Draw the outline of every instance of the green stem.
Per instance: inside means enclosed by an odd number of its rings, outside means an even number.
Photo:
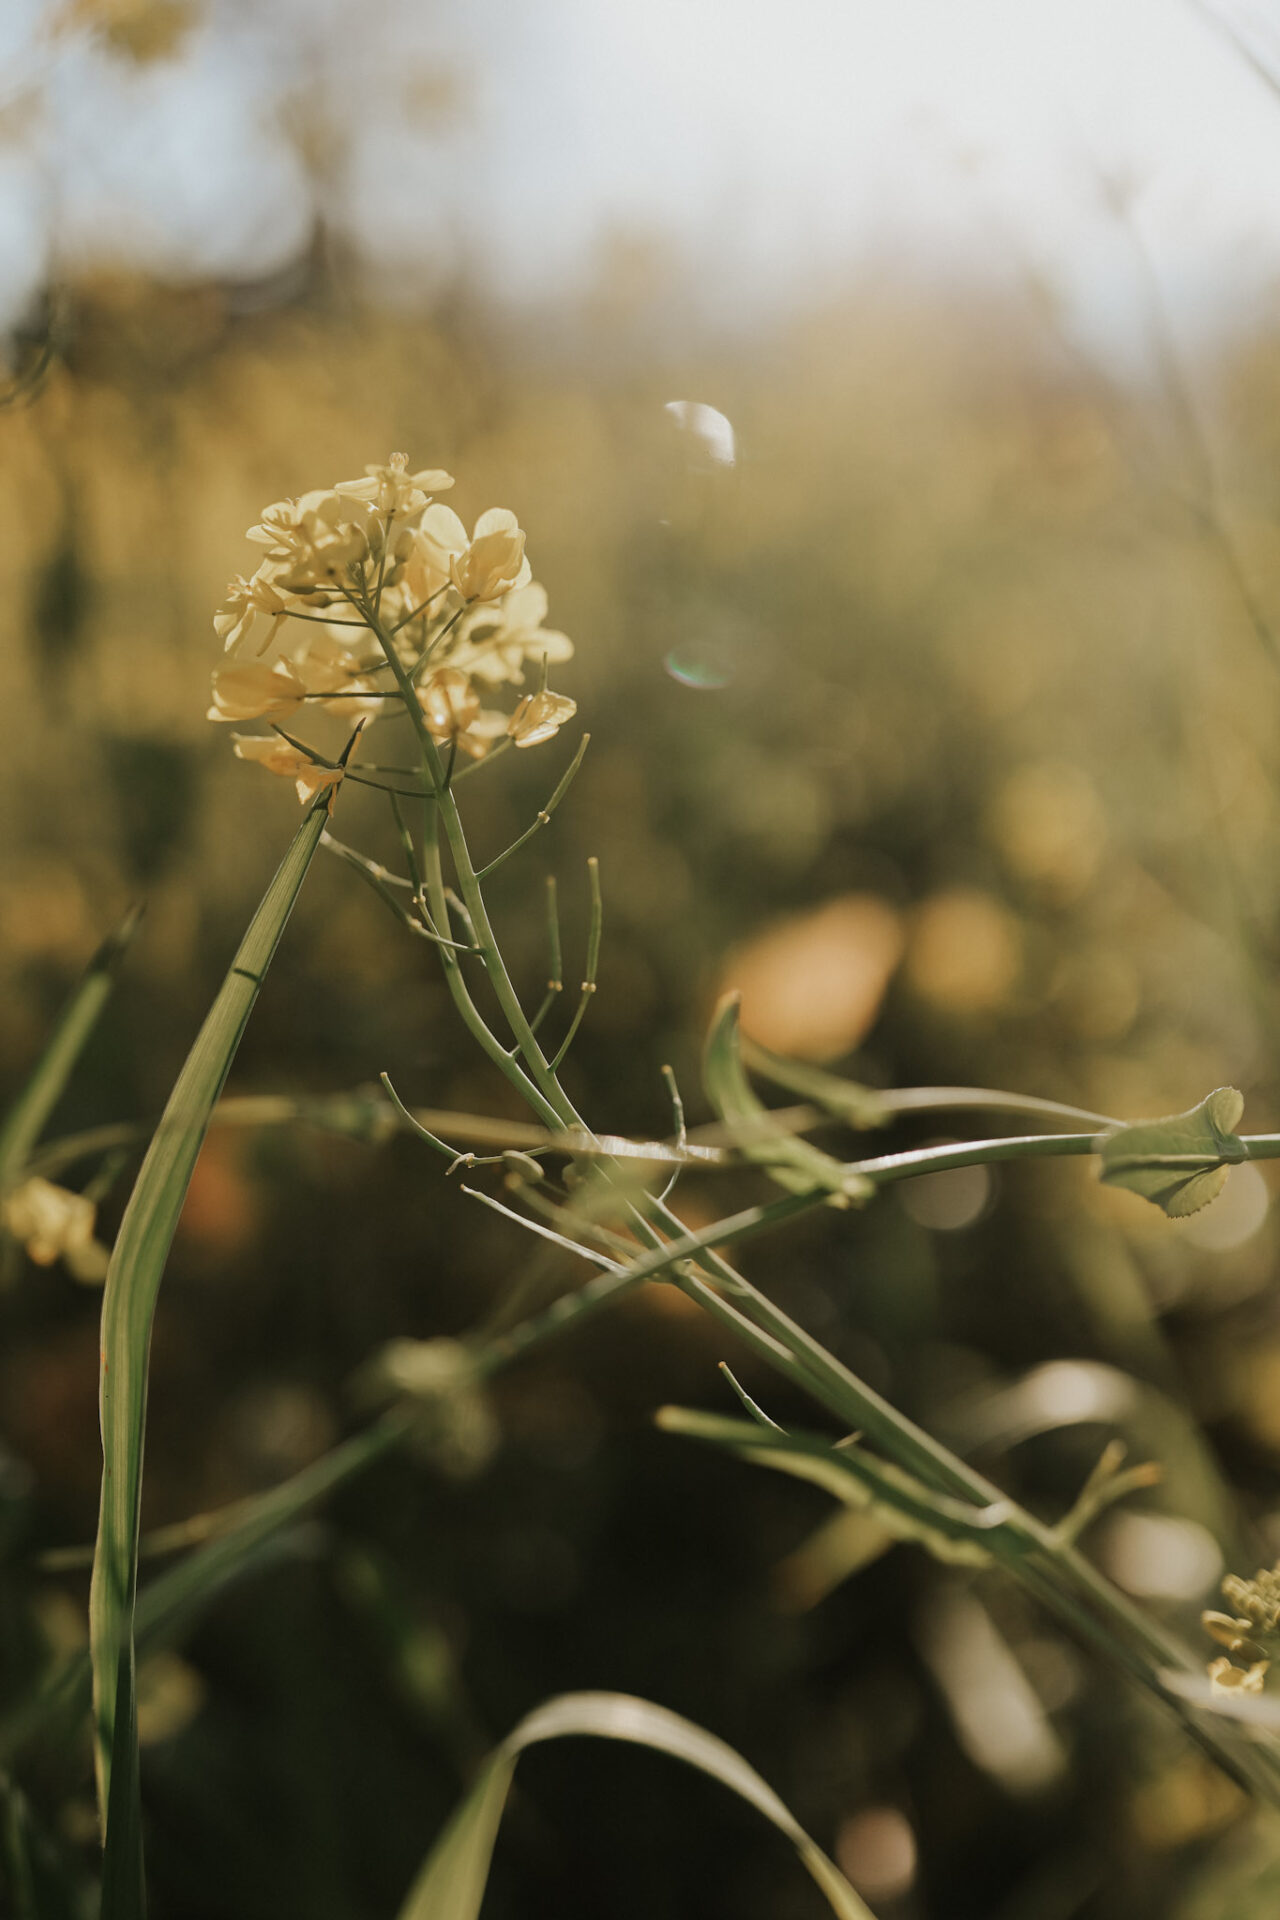
[[[424,769],[433,792],[434,820],[443,825],[461,898],[474,928],[476,945],[506,1021],[528,1070],[527,1075],[498,1042],[472,1001],[456,963],[442,953],[449,987],[467,1026],[489,1056],[528,1099],[530,1080],[539,1097],[529,1102],[549,1126],[578,1126],[582,1123],[556,1081],[515,990],[493,932],[477,873],[472,862],[454,795],[445,785],[442,763],[413,684],[397,654],[391,637],[366,604],[363,610],[393,672],[418,739]],[[447,926],[447,907],[436,833],[427,832],[424,852],[433,920]]]
[[[580,767],[590,740],[590,734],[584,734],[568,768],[544,807],[539,811],[533,823],[501,853],[477,871],[477,881],[482,880],[503,865],[546,825],[564,798]]]
[[[867,1387],[724,1260],[706,1235],[688,1235],[663,1202],[647,1195],[641,1207],[628,1206],[633,1226],[650,1251],[621,1274],[604,1274],[567,1301],[529,1323],[522,1344],[519,1328],[504,1336],[503,1360],[596,1309],[642,1279],[668,1269],[690,1297],[749,1341],[765,1361],[803,1386],[852,1428],[859,1428],[938,1491],[988,1505],[1004,1498],[986,1480]],[[1202,1725],[1163,1689],[1159,1675],[1165,1665],[1195,1670],[1188,1654],[1103,1580],[1075,1550],[1055,1542],[1025,1514],[1027,1533],[1036,1539],[1036,1553],[1013,1568],[1039,1597],[1176,1711],[1189,1730],[1230,1772],[1280,1804],[1280,1750],[1251,1752],[1213,1726]],[[520,1003],[495,937],[454,796],[442,782],[439,756],[412,688],[388,638],[374,623],[419,737],[460,892],[486,972],[528,1072],[521,1071],[480,1019],[481,1044],[506,1074],[534,1083],[534,1109],[551,1127],[586,1128],[542,1050]],[[1098,1135],[1031,1136],[880,1157],[858,1168],[883,1181],[990,1160],[1093,1152]],[[830,1196],[792,1195],[797,1214]],[[457,970],[456,956],[441,951],[446,971]],[[1279,1137],[1265,1137],[1269,1151],[1280,1155]],[[431,883],[444,899],[436,851],[437,873]],[[726,1245],[725,1222],[714,1238]],[[691,1271],[695,1265],[716,1284]]]
[[[1072,1134],[1027,1135],[921,1148],[849,1163],[846,1172],[860,1174],[880,1185],[928,1173],[1021,1159],[1086,1155],[1097,1151],[1098,1134]],[[1187,1158],[1190,1165],[1204,1166],[1203,1156]]]

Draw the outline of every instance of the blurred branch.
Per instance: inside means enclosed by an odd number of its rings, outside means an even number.
[[[1280,97],[1280,49],[1274,65],[1257,50],[1236,24],[1208,0],[1186,0],[1190,8],[1216,32],[1228,41],[1242,60],[1270,92]]]

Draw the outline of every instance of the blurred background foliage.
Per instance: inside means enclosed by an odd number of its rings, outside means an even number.
[[[551,829],[492,886],[515,975],[541,990],[543,872],[559,871],[571,981],[583,935],[586,855],[600,856],[607,911],[600,985],[567,1075],[595,1125],[665,1132],[661,1064],[672,1062],[696,1117],[699,1040],[716,991],[741,986],[746,1028],[769,1045],[882,1082],[1006,1085],[1132,1118],[1182,1109],[1225,1081],[1245,1090],[1252,1130],[1280,1123],[1280,539],[1275,306],[1181,363],[1153,283],[1143,378],[1126,382],[1076,348],[1043,293],[882,272],[750,329],[691,320],[691,267],[647,234],[614,236],[576,298],[519,319],[468,281],[396,301],[323,218],[285,274],[164,276],[127,261],[62,271],[12,353],[12,395],[0,423],[5,749],[0,761],[0,1080],[16,1089],[67,986],[130,899],[146,897],[146,930],[57,1120],[59,1132],[156,1113],[294,818],[289,789],[237,763],[204,719],[215,607],[263,503],[347,475],[396,448],[457,473],[459,512],[511,505],[577,657],[558,677],[593,736],[583,773]],[[300,1529],[147,1676],[142,1731],[157,1916],[388,1915],[478,1756],[529,1707],[561,1688],[615,1687],[654,1697],[740,1745],[888,1920],[1203,1920],[1269,1913],[1280,1877],[1278,1836],[1201,1757],[994,1576],[962,1576],[831,1520],[821,1496],[656,1434],[649,1415],[668,1399],[724,1407],[723,1357],[779,1419],[807,1417],[672,1291],[658,1288],[496,1384],[503,1448],[481,1479],[459,1484],[395,1460]],[[1074,1162],[937,1176],[751,1251],[748,1269],[867,1380],[1050,1517],[1065,1509],[1110,1433],[1164,1464],[1165,1482],[1102,1523],[1091,1544],[1112,1578],[1191,1635],[1221,1576],[1280,1554],[1280,1318],[1267,1175],[1244,1167],[1214,1210],[1176,1226]],[[376,1148],[305,1132],[215,1133],[201,1161],[158,1311],[145,1520],[159,1525],[269,1485],[323,1451],[353,1422],[349,1376],[383,1340],[471,1327],[531,1264],[517,1232],[471,1206],[413,1141]],[[646,1756],[568,1746],[530,1757],[500,1847],[492,1914],[782,1916],[818,1911],[784,1847],[708,1787]],[[434,965],[343,868],[316,866],[237,1062],[232,1091],[339,1091],[390,1070],[406,1099],[473,1112],[514,1111],[454,1020]],[[4,1688],[16,1698],[43,1655],[83,1639],[85,1580],[39,1572],[41,1550],[91,1537],[97,1509],[97,1295],[61,1272],[10,1262],[1,1308]],[[29,1752],[22,1779],[51,1857],[73,1882],[94,1854],[88,1741]],[[521,831],[565,764],[560,742],[467,783],[478,857]],[[121,0],[67,17],[155,75],[193,29],[185,9]],[[342,833],[390,862],[394,840],[371,793],[343,792]],[[312,93],[290,122],[301,164],[322,173],[340,140]],[[685,1217],[703,1223],[752,1189],[707,1182],[682,1190]]]

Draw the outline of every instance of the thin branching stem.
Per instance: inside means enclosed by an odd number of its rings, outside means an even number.
[[[591,902],[585,973],[581,986],[579,1003],[561,1045],[550,1064],[552,1073],[556,1072],[568,1053],[585,1016],[589,1004],[597,989],[597,974],[603,923],[603,903],[600,885],[598,860],[593,856],[587,862]]]
[[[688,1137],[684,1105],[674,1071],[670,1064],[663,1064],[662,1074],[667,1087],[672,1109],[676,1147],[682,1151],[687,1147]],[[662,1205],[667,1202],[676,1185],[682,1170],[678,1165],[673,1171],[659,1198]]]
[[[553,873],[546,876],[546,894],[548,957],[548,977],[545,995],[530,1022],[530,1030],[536,1034],[563,990],[563,972],[557,898],[557,883]]]
[[[417,936],[459,953],[472,954],[477,950],[473,947],[448,938],[407,910],[396,897],[391,888],[406,884],[374,862],[339,840],[332,838],[326,831],[320,843],[334,853],[353,869],[384,902],[398,920]]]
[[[628,1269],[616,1260],[583,1244],[534,1221],[481,1190],[463,1186],[461,1191],[490,1210],[515,1223],[528,1232],[553,1244],[562,1250],[593,1263],[610,1273],[631,1279]]]
[[[935,1492],[986,1509],[1004,1501],[998,1490],[862,1382],[727,1262],[721,1248],[828,1202],[827,1192],[792,1195],[691,1235],[657,1197],[626,1198],[622,1205],[645,1250],[620,1270],[609,1270],[476,1353],[475,1368],[482,1377],[648,1279],[664,1274],[721,1323],[735,1331],[761,1358],[827,1406],[846,1430],[857,1429]],[[587,1130],[556,1078],[559,1058],[549,1062],[516,993],[497,943],[457,809],[410,678],[367,602],[362,608],[380,639],[419,739],[425,778],[434,789],[424,841],[427,888],[435,917],[447,925],[447,894],[440,864],[439,829],[448,846],[459,894],[479,955],[516,1045],[509,1053],[473,1005],[454,952],[441,948],[441,959],[455,1001],[479,1043],[552,1131]],[[1188,1669],[1191,1658],[1070,1548],[1020,1510],[1014,1510],[1009,1565],[1047,1606],[1179,1712],[1191,1732],[1230,1771],[1273,1799],[1280,1799],[1280,1767],[1272,1750],[1253,1749],[1196,1719],[1164,1689],[1159,1674],[1168,1667]],[[986,1159],[1092,1152],[1098,1136],[1093,1134],[1030,1136],[880,1157],[868,1165],[881,1180]],[[586,978],[594,985],[599,916],[594,916]]]
[[[552,816],[566,795],[581,765],[591,736],[584,733],[571,763],[544,807],[540,810],[532,824],[498,856],[477,871],[476,880],[481,881],[500,867],[526,844],[545,826],[549,824]]]
[[[447,582],[414,608],[391,627],[390,631],[393,636],[415,620],[423,615],[434,602],[450,590]]]

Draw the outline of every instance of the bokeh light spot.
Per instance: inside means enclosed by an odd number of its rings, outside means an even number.
[[[1224,1252],[1244,1244],[1263,1227],[1269,1211],[1270,1193],[1259,1167],[1250,1163],[1231,1168],[1226,1184],[1216,1199],[1201,1212],[1190,1217],[1182,1228],[1183,1237],[1203,1251]]]
[[[705,469],[734,467],[737,458],[736,437],[732,424],[724,414],[705,403],[685,400],[673,400],[665,403],[664,410],[684,439],[687,457],[692,465]]]
[[[914,1883],[917,1869],[917,1847],[911,1825],[898,1809],[888,1806],[871,1806],[845,1820],[837,1831],[836,1858],[847,1878],[869,1899],[890,1900],[904,1895]]]
[[[773,1050],[809,1059],[832,1059],[856,1046],[872,1027],[902,951],[903,937],[900,917],[888,903],[872,894],[848,894],[831,901],[814,912],[793,916],[765,930],[731,957],[722,976],[721,990],[739,989],[742,997],[742,1031]]]
[[[1021,968],[1021,934],[1017,920],[994,897],[976,889],[954,888],[933,895],[920,906],[914,918],[907,961],[908,977],[919,996],[954,1014],[973,1014],[992,1010],[1007,1001]]]
[[[992,1171],[984,1166],[943,1170],[903,1182],[897,1195],[904,1211],[919,1224],[933,1231],[957,1231],[974,1225],[987,1210],[993,1187]]]
[[[1222,1556],[1216,1541],[1204,1526],[1189,1520],[1158,1514],[1127,1512],[1113,1515],[1103,1534],[1101,1556],[1107,1572],[1124,1590],[1141,1598],[1193,1601],[1207,1593],[1222,1572]]]
[[[663,664],[668,675],[682,686],[701,691],[721,690],[729,685],[735,676],[736,666],[730,650],[723,643],[710,642],[692,642],[672,649],[666,654]]]

